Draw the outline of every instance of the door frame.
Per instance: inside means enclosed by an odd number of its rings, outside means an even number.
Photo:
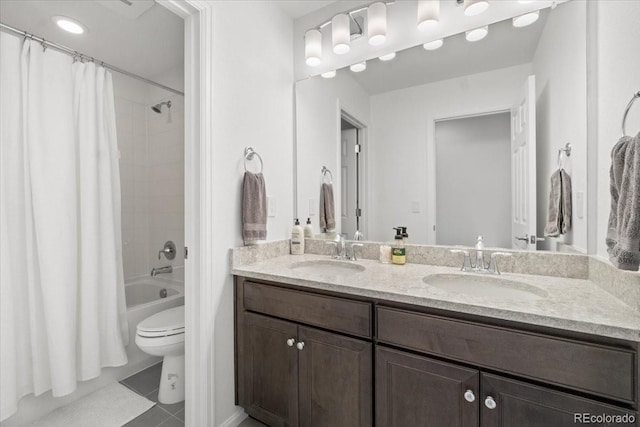
[[[368,232],[369,217],[366,215],[370,214],[368,192],[369,187],[368,170],[368,154],[370,150],[368,150],[369,136],[369,123],[358,116],[350,106],[338,98],[337,105],[336,163],[337,165],[341,165],[341,121],[343,117],[354,126],[357,128],[357,136],[359,144],[363,146],[364,150],[359,154],[359,177],[360,185],[359,206],[364,214],[360,219],[360,230],[364,235],[366,241],[371,239]]]
[[[185,246],[189,248],[189,256],[185,262],[185,420],[188,426],[209,426],[214,424],[215,417],[214,344],[213,336],[215,313],[211,313],[211,307],[216,307],[212,260],[214,256],[213,223],[213,187],[212,176],[214,147],[211,117],[213,109],[213,49],[213,7],[210,2],[202,0],[157,0],[157,2],[184,20],[185,116]]]

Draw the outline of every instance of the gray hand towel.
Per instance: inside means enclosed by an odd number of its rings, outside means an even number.
[[[267,203],[266,190],[264,178],[262,173],[255,174],[250,172],[245,172],[243,182],[242,215],[242,233],[245,244],[250,241],[265,240],[267,235],[266,222],[267,224]]]
[[[611,182],[612,210],[615,196],[617,197],[615,220],[610,217],[607,239],[608,250],[611,262],[619,269],[637,271],[640,266],[640,133],[633,138],[627,137],[621,139],[612,152]],[[611,230],[612,225],[615,226],[615,231]]]
[[[550,191],[547,224],[544,231],[546,236],[553,237],[557,237],[568,232],[571,228],[572,203],[571,194],[571,179],[564,169],[554,171],[551,177],[550,182]]]
[[[319,216],[319,225],[322,230],[326,231],[330,231],[334,230],[336,225],[335,218],[335,207],[332,184],[328,183],[323,183],[321,187],[320,201],[319,205],[320,209]]]

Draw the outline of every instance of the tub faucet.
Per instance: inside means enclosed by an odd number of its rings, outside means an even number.
[[[152,277],[156,276],[159,274],[167,273],[171,273],[172,271],[173,270],[171,265],[168,266],[167,266],[156,268],[152,268],[151,273],[150,273]]]

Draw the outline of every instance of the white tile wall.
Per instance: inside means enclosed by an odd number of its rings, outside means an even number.
[[[127,99],[127,93],[116,94],[115,102],[118,143],[121,155],[120,164],[122,204],[123,259],[125,280],[149,274],[151,268],[170,264],[176,266],[183,265],[184,227],[184,111],[182,96],[158,99]],[[157,259],[158,252],[167,240],[173,240],[179,250],[175,260]],[[167,122],[168,114],[164,106],[162,114],[154,113],[149,106],[171,99],[171,123]]]

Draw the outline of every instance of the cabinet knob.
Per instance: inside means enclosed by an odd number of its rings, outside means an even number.
[[[489,409],[495,409],[497,405],[493,397],[492,396],[488,396],[485,400],[485,406]]]
[[[464,394],[464,399],[468,402],[474,402],[475,400],[475,396],[472,390],[466,390]]]
[[[304,342],[298,342],[296,345],[297,349],[299,350],[303,350],[304,346],[305,346]]]
[[[294,343],[295,345],[295,340],[294,338],[290,338],[286,340],[286,342],[289,347],[293,347]]]

